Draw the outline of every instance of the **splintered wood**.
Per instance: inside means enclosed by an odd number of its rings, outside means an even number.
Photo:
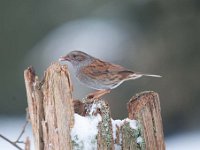
[[[129,117],[123,120],[112,120],[110,109],[108,103],[102,100],[92,102],[86,99],[83,101],[77,100],[73,100],[72,93],[72,86],[67,66],[63,66],[57,63],[54,63],[46,70],[44,78],[41,82],[36,75],[32,67],[30,67],[24,71],[24,75],[27,95],[28,107],[28,111],[30,116],[30,120],[34,137],[35,150],[121,150],[119,149],[128,150],[164,150],[165,148],[159,99],[158,94],[154,92],[142,92],[133,97],[127,104]]]
[[[27,93],[28,104],[28,108],[34,137],[35,149],[38,150],[61,150],[72,149],[70,134],[70,129],[74,123],[73,121],[74,113],[72,97],[72,87],[68,71],[66,66],[61,66],[58,64],[53,64],[46,70],[43,84],[42,86],[32,67],[28,68],[24,73],[26,89]]]
[[[137,94],[131,99],[128,104],[128,108],[129,118],[132,119],[137,120],[139,123],[141,136],[144,140],[144,142],[141,146],[146,150],[165,150],[164,136],[163,132],[163,128],[161,115],[161,111],[159,98],[158,94],[152,91],[148,91]]]

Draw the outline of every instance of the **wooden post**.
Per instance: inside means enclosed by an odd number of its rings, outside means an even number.
[[[46,71],[43,81],[39,81],[32,67],[30,67],[24,71],[25,82],[27,94],[28,105],[28,109],[34,137],[35,150],[75,150],[79,149],[88,150],[92,149],[103,150],[120,150],[118,149],[129,150],[139,149],[146,150],[164,150],[165,148],[162,126],[162,121],[160,113],[160,106],[158,94],[154,92],[144,92],[137,95],[128,102],[128,118],[121,120],[112,120],[110,109],[108,103],[102,100],[92,102],[86,99],[82,101],[72,99],[72,86],[67,66],[63,66],[57,63],[53,63]],[[85,130],[91,131],[83,124],[89,120],[90,121],[88,125],[91,125],[92,121],[97,121],[97,133],[94,126],[92,135],[88,135],[90,139],[87,139],[87,135],[83,135],[80,130],[83,126]],[[81,118],[82,122],[78,124],[78,118]],[[87,146],[89,141],[89,147]]]
[[[142,139],[144,140],[141,145],[141,148],[147,150],[164,150],[165,148],[164,138],[162,122],[161,113],[160,103],[158,94],[152,91],[147,91],[140,93],[133,97],[132,98],[128,103],[128,107],[129,119],[133,119],[138,121],[139,125],[139,131]]]
[[[72,149],[70,134],[70,128],[72,128],[74,123],[73,121],[74,113],[72,97],[72,87],[68,71],[66,66],[61,66],[57,63],[51,65],[47,70],[45,74],[43,85],[41,83],[35,73],[32,67],[28,68],[24,73],[26,89],[27,93],[28,104],[28,108],[34,137],[35,149],[38,150],[68,150]]]

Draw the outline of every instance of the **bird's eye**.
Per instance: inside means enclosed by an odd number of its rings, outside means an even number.
[[[73,60],[78,61],[83,61],[84,59],[84,57],[80,55],[77,55],[73,54],[72,57]]]
[[[77,58],[77,55],[73,54],[72,56],[73,58]]]

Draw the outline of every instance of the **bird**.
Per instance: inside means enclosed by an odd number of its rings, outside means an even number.
[[[87,98],[90,99],[99,99],[106,94],[110,93],[112,89],[115,89],[125,81],[132,80],[139,78],[143,76],[157,77],[161,77],[160,75],[148,74],[133,71],[122,66],[117,64],[115,64],[101,60],[86,53],[78,50],[70,51],[67,55],[59,57],[59,61],[67,61],[71,63],[75,71],[76,76],[78,80],[90,88],[95,89],[96,91],[89,94],[88,94]]]

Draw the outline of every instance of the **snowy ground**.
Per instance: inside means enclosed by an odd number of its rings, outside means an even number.
[[[192,132],[187,132],[179,134],[166,138],[166,149],[169,150],[199,150],[200,146],[200,131],[194,131]]]
[[[0,134],[13,141],[15,141],[21,132],[23,127],[25,123],[25,119],[23,118],[15,118],[9,117],[9,118],[0,116]],[[17,149],[7,142],[1,138],[0,139],[0,149],[5,150],[17,150]],[[31,149],[34,150],[33,145],[33,140],[31,130],[31,128],[29,124],[26,129],[25,133],[22,137],[21,140],[25,140],[27,136],[29,136],[31,141]],[[19,146],[24,149],[24,145],[22,144]]]
[[[197,150],[200,146],[200,131],[195,131],[197,132],[187,132],[180,134],[179,134],[166,138],[166,146],[167,150],[189,150],[187,149]],[[15,140],[18,136],[25,122],[26,121],[22,118],[12,118],[0,117],[0,134],[2,134],[12,140]],[[17,149],[2,139],[0,139],[0,148],[4,150],[15,150]],[[26,134],[22,137],[22,141],[27,136],[31,137],[32,140],[31,129],[29,125],[25,133]],[[33,146],[33,143],[32,141],[31,144]],[[33,150],[33,148],[32,146],[32,150]]]

